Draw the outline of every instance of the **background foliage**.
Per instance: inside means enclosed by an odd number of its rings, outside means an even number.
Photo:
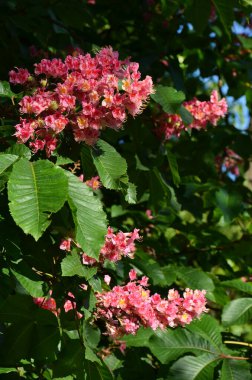
[[[252,220],[252,193],[250,168],[251,152],[251,131],[249,110],[252,102],[252,81],[251,0],[172,0],[134,1],[103,0],[89,1],[43,0],[35,2],[31,0],[7,0],[0,3],[1,64],[0,105],[0,189],[1,281],[0,290],[0,372],[3,379],[130,379],[169,379],[183,380],[220,379],[250,379],[252,295]],[[9,70],[15,66],[32,68],[32,64],[45,57],[62,57],[77,47],[89,52],[109,45],[119,51],[121,57],[131,56],[133,61],[139,62],[142,75],[152,75],[155,84],[169,87],[165,97],[157,90],[144,113],[135,119],[129,118],[124,129],[118,132],[105,131],[95,148],[75,143],[69,153],[63,146],[50,160],[32,154],[26,146],[17,144],[13,135],[18,116],[15,108],[21,93],[14,93],[7,82]],[[137,335],[124,337],[128,347],[123,354],[117,345],[102,334],[102,327],[90,324],[95,302],[94,292],[100,290],[104,273],[110,274],[113,285],[125,282],[130,267],[150,277],[152,289],[166,295],[168,288],[207,289],[209,313],[187,327],[154,332],[148,329],[141,329]],[[180,113],[187,123],[190,116],[181,110],[181,102],[197,96],[200,100],[209,99],[212,88],[228,98],[230,114],[216,127],[208,127],[207,132],[193,130],[163,143],[154,134],[153,116],[159,103],[167,113]],[[84,251],[92,257],[97,257],[105,236],[107,224],[125,232],[139,227],[144,240],[139,244],[134,261],[124,260],[97,273],[95,269],[82,266],[75,251],[70,256],[58,248],[63,237],[75,236]],[[75,294],[78,307],[86,317],[77,321],[72,313],[61,313],[60,318],[34,304],[31,298],[46,296],[51,289],[60,308],[69,290]],[[223,168],[217,171],[215,157],[222,154],[228,146],[243,158],[239,165],[240,175],[234,175]],[[78,180],[68,169],[79,175],[84,173],[86,180],[98,174],[104,187],[94,193]],[[79,285],[83,283],[90,285],[84,297]],[[153,220],[146,215],[146,209],[152,210]],[[97,154],[97,148],[102,149],[103,155]]]

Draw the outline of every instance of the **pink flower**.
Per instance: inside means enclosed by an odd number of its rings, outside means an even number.
[[[95,318],[104,320],[106,324],[107,334],[116,339],[125,334],[136,334],[137,330],[142,326],[147,327],[151,327],[154,331],[158,328],[163,329],[169,327],[183,326],[190,323],[194,318],[198,318],[203,313],[207,311],[206,306],[205,291],[186,289],[182,297],[180,297],[177,291],[172,289],[169,292],[168,298],[164,299],[158,294],[151,295],[149,290],[145,290],[148,283],[148,278],[144,277],[139,281],[131,281],[124,286],[115,286],[109,292],[104,291],[96,294],[97,300]]]
[[[134,241],[140,239],[139,232],[138,234],[139,229],[134,229],[134,232],[124,233],[120,231],[116,234],[114,234],[112,227],[108,227],[108,231],[105,237],[105,243],[101,249],[100,254],[100,261],[103,261],[105,259],[115,262],[119,260],[124,256],[127,256],[133,259],[135,250],[135,245]]]
[[[137,272],[133,269],[131,269],[129,273],[130,282],[131,281],[132,281],[136,280],[137,276]]]
[[[20,102],[20,113],[28,115],[23,123],[16,125],[16,131],[19,142],[29,141],[35,152],[41,149],[43,144],[35,142],[38,138],[44,142],[44,148],[48,156],[55,150],[58,142],[54,137],[68,127],[68,131],[72,131],[74,138],[77,142],[84,142],[89,145],[95,144],[99,137],[100,131],[106,128],[119,129],[126,120],[128,114],[135,115],[142,111],[149,96],[153,91],[152,79],[148,76],[142,80],[140,72],[138,71],[139,65],[128,58],[124,60],[119,60],[119,53],[113,51],[111,47],[101,49],[93,58],[90,54],[84,54],[80,51],[74,56],[67,56],[65,61],[55,58],[51,60],[43,59],[35,65],[34,74],[34,79],[31,83],[32,89]],[[15,84],[25,84],[29,79],[30,73],[25,69],[10,72],[10,81]],[[36,123],[36,128],[33,134],[22,133],[22,129],[25,122]],[[51,135],[51,139],[42,138],[41,134]]]
[[[154,119],[154,123],[156,127],[155,132],[159,138],[162,138],[166,140],[170,139],[172,136],[179,137],[182,131],[188,129],[186,128],[204,129],[206,128],[208,123],[216,126],[218,121],[226,115],[227,111],[227,103],[225,98],[218,100],[218,94],[215,89],[210,96],[210,101],[200,101],[195,98],[190,101],[184,102],[183,105],[192,115],[194,119],[192,123],[186,127],[185,126],[180,115],[163,113]]]
[[[75,297],[71,292],[68,292],[68,299],[64,303],[64,309],[66,313],[70,311],[71,310],[76,310],[76,306]],[[77,318],[79,319],[83,317],[83,314],[77,311],[76,314]]]
[[[59,248],[62,250],[71,251],[71,243],[72,239],[71,238],[67,238],[69,239],[62,240]]]
[[[17,68],[17,71],[11,70],[9,73],[9,81],[14,84],[25,84],[30,76],[30,74],[28,70],[27,69]]]
[[[49,296],[50,297],[41,297],[33,298],[33,302],[41,308],[44,309],[51,311],[54,315],[58,316],[60,312],[60,309],[57,309],[57,307],[55,299]]]
[[[105,275],[104,278],[105,283],[108,285],[110,284],[111,278],[109,275]]]
[[[90,257],[84,253],[82,255],[82,263],[85,265],[92,265],[98,262],[94,259],[95,258]]]
[[[96,177],[93,177],[89,180],[86,181],[85,184],[94,190],[96,190],[100,188],[101,186],[101,182],[99,180],[99,176],[94,176]]]
[[[148,219],[151,219],[149,220],[153,219],[152,211],[149,209],[148,208],[145,212]]]

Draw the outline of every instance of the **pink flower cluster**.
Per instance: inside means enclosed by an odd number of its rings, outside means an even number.
[[[179,137],[182,130],[185,130],[193,128],[198,129],[205,129],[208,123],[213,124],[211,125],[216,126],[218,121],[226,115],[227,111],[227,103],[225,98],[218,100],[218,94],[215,89],[210,96],[210,101],[200,101],[196,98],[190,101],[184,102],[183,105],[192,115],[194,119],[192,123],[186,127],[183,122],[181,116],[176,114],[170,114],[164,113],[159,116],[155,118],[154,123],[156,127],[155,131],[158,137],[163,138],[166,140],[170,139],[172,136]]]
[[[236,153],[231,149],[229,148],[225,148],[224,152],[225,153],[221,155],[217,155],[215,158],[215,162],[216,168],[218,172],[228,172],[236,176],[239,176],[240,174],[239,166],[238,165],[242,163],[243,159]]]
[[[59,307],[58,309],[56,303],[55,298],[51,297],[52,292],[50,292],[50,296],[48,297],[41,297],[33,298],[34,303],[40,307],[40,308],[45,309],[51,311],[54,315],[59,316],[59,315],[61,311]],[[67,298],[64,303],[63,307],[66,313],[70,311],[71,310],[76,310],[76,306],[75,297],[71,292],[68,292]],[[80,312],[76,311],[76,315],[78,319],[82,318],[84,316]]]
[[[161,328],[183,326],[190,323],[194,318],[198,318],[202,313],[207,311],[206,306],[205,291],[186,289],[181,298],[177,290],[173,289],[169,290],[167,299],[162,298],[158,293],[151,295],[149,290],[145,288],[148,286],[148,278],[143,276],[141,280],[136,280],[136,272],[132,269],[129,275],[131,280],[124,286],[114,286],[112,290],[107,292],[97,293],[97,302],[95,314],[95,319],[101,319],[105,322],[108,335],[114,338],[118,338],[125,334],[135,334],[141,326],[150,327],[154,330]]]
[[[99,260],[100,263],[103,263],[105,259],[114,262],[120,261],[122,257],[130,257],[131,259],[134,257],[134,253],[136,249],[135,244],[135,240],[140,240],[139,229],[134,229],[133,232],[129,232],[125,233],[121,231],[114,233],[113,228],[109,227],[105,236],[105,242],[100,251]],[[98,262],[84,253],[82,253],[82,261],[84,265],[92,265]],[[62,241],[60,245],[60,249],[63,250],[70,251],[72,239],[69,238]]]
[[[101,49],[94,57],[89,54],[73,56],[68,55],[64,61],[60,59],[42,59],[40,63],[36,63],[33,76],[25,69],[11,70],[10,75],[10,83],[26,85],[27,93],[20,102],[20,114],[24,115],[16,126],[16,136],[21,144],[29,141],[30,145],[34,152],[45,149],[48,156],[56,149],[59,134],[67,128],[73,132],[74,138],[77,142],[83,141],[91,146],[97,141],[101,130],[106,128],[119,129],[126,120],[127,114],[134,116],[140,112],[149,96],[153,91],[152,77],[148,76],[141,81],[138,62],[130,62],[130,58],[120,61],[118,52],[113,51],[111,47]]]

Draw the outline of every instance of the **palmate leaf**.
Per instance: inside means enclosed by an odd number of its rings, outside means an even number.
[[[18,156],[17,155],[7,154],[1,154],[0,157],[0,175],[15,162],[18,158]]]
[[[188,352],[196,354],[206,353],[211,354],[217,353],[216,347],[212,346],[209,341],[206,340],[194,333],[178,328],[175,330],[157,331],[155,335],[150,338],[149,345],[151,352],[164,364],[176,359],[180,356]]]
[[[224,359],[223,361],[220,380],[251,380],[250,366],[248,362],[237,360]]]
[[[181,103],[185,100],[185,96],[183,92],[182,91],[178,91],[175,89],[171,87],[159,85],[155,87],[155,93],[151,95],[151,97],[156,103],[160,104],[165,112],[173,114],[178,113]]]
[[[178,267],[177,269],[177,273],[178,277],[184,281],[186,285],[187,286],[193,289],[204,289],[208,291],[213,291],[215,286],[211,278],[206,273],[201,270],[196,268],[184,267]]]
[[[46,160],[42,160],[34,162],[30,162],[24,158],[14,164],[8,184],[8,197],[10,202],[9,206],[12,217],[18,226],[21,227],[26,234],[31,234],[37,241],[51,222],[49,218],[50,213],[57,212],[63,206],[67,196],[67,179],[61,169],[56,167],[50,162]]]
[[[104,240],[107,230],[106,215],[103,210],[101,201],[98,197],[94,195],[92,190],[72,174],[66,171],[66,174],[68,178],[68,200],[73,213],[73,215],[76,227],[76,240],[81,246],[85,253],[94,258],[98,259],[101,246],[104,244]]]
[[[201,336],[203,338],[207,340],[211,343],[211,345],[215,347],[216,351],[220,351],[220,348],[222,344],[222,341],[221,330],[217,320],[209,315],[205,315],[198,319],[194,320],[193,322],[186,327],[186,329]]]
[[[243,282],[242,280],[238,279],[233,279],[235,280],[223,281],[222,281],[220,285],[226,287],[228,287],[233,288],[246,293],[251,294],[252,294],[252,282]]]
[[[0,81],[0,97],[2,97],[13,98],[17,96],[17,94],[13,93],[10,87],[10,83],[6,81]]]
[[[222,321],[225,326],[230,326],[234,324],[242,324],[247,322],[251,320],[252,316],[252,298],[241,298],[232,301],[226,305],[225,306],[223,310],[222,317]]]
[[[43,281],[39,281],[39,280],[36,281],[15,271],[13,270],[11,270],[11,272],[22,286],[32,297],[42,297],[44,294],[42,287],[43,285]]]
[[[66,256],[63,260],[61,264],[62,274],[62,276],[72,276],[77,275],[77,276],[86,278],[88,280],[97,272],[97,268],[90,268],[83,265],[80,261],[80,255],[76,253],[72,253],[72,254]]]
[[[128,184],[127,168],[127,164],[125,159],[116,151],[116,149],[103,140],[99,140],[96,145],[92,152],[93,161],[96,168],[100,177],[103,186],[107,188],[117,190],[122,188],[122,184]]]
[[[182,358],[175,362],[170,369],[168,379],[171,380],[200,380],[213,379],[213,374],[214,368],[217,364],[220,358],[210,354],[205,354],[197,357],[191,356],[186,356]]]

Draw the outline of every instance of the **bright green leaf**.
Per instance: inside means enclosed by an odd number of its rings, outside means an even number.
[[[101,247],[104,243],[104,239],[107,231],[106,219],[106,215],[103,210],[101,201],[93,192],[90,188],[80,181],[77,177],[67,171],[68,180],[69,186],[68,184],[69,203],[72,210],[76,227],[76,240],[81,246],[85,253],[94,258],[98,259]]]
[[[96,145],[92,152],[93,161],[96,168],[100,177],[102,183],[105,188],[117,190],[121,188],[122,184],[128,184],[127,169],[127,165],[126,161],[113,147],[103,140],[99,140]]]
[[[15,162],[18,158],[18,156],[9,154],[0,154],[0,175]]]
[[[223,324],[226,326],[230,326],[236,324],[242,324],[247,322],[251,320],[252,316],[252,298],[241,298],[232,301],[225,306],[223,310],[222,319]]]
[[[220,359],[219,358],[209,354],[205,354],[198,357],[190,356],[186,356],[180,359],[173,364],[169,372],[169,380],[200,380],[213,379],[213,374],[214,368],[217,364]]]
[[[35,281],[13,270],[11,270],[12,274],[15,276],[18,281],[29,294],[33,297],[40,297],[44,296],[44,293],[42,288],[43,282],[44,281]]]
[[[247,362],[239,360],[235,360],[225,359],[223,361],[220,380],[251,380],[250,364]]]
[[[210,344],[210,342],[195,334],[188,331],[177,328],[176,330],[172,330],[158,331],[150,339],[149,346],[152,353],[164,364],[176,359],[180,356],[188,352],[196,354],[211,353],[216,353],[216,348]]]
[[[9,206],[11,214],[17,225],[21,227],[26,234],[31,234],[37,241],[51,222],[49,218],[51,212],[57,212],[63,205],[67,196],[67,180],[61,169],[56,167],[50,162],[46,160],[42,160],[34,162],[30,162],[24,158],[14,164],[8,184],[8,195],[10,203]]]
[[[181,103],[185,100],[185,96],[183,92],[182,91],[178,91],[174,88],[160,85],[157,85],[155,89],[155,93],[151,95],[151,98],[156,102],[161,105],[164,111],[171,114],[178,113]]]
[[[80,260],[81,259],[79,254],[75,253],[71,253],[64,258],[61,264],[62,274],[63,277],[67,276],[71,277],[76,275],[80,277],[83,277],[88,280],[89,279],[97,272],[97,268],[90,268],[82,264]]]

